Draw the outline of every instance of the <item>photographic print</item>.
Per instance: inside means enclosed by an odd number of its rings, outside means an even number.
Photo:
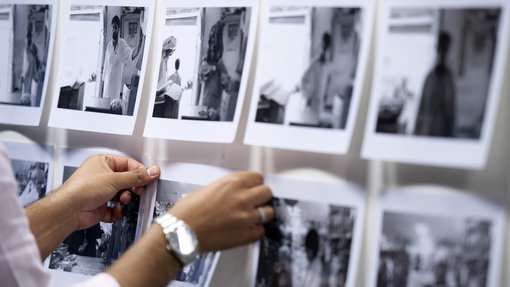
[[[134,1],[122,2],[123,6],[115,5],[116,1],[78,1],[70,1],[69,11],[66,15],[66,29],[63,35],[62,56],[58,76],[59,89],[57,89],[50,119],[50,126],[118,134],[131,134],[134,126],[144,79],[154,11],[154,1]]]
[[[0,123],[35,126],[39,124],[45,97],[53,49],[57,9],[56,0],[23,0],[21,1],[8,1],[0,4],[0,36],[4,40],[0,47]]]
[[[178,272],[173,281],[169,286],[208,286],[217,261],[218,259],[219,253],[215,252],[201,254],[193,263],[186,266],[179,272]],[[153,207],[152,219],[164,214],[179,200],[191,192],[200,188],[200,185],[191,184],[179,182],[163,180],[159,179],[157,183],[157,189]]]
[[[363,220],[364,200],[363,192],[356,187],[349,184],[318,183],[271,177],[266,179],[267,184],[271,187],[275,196],[272,201],[272,205],[275,211],[275,220],[264,226],[266,230],[265,235],[259,242],[255,252],[257,259],[255,266],[255,277],[253,286],[259,287],[270,286],[354,286],[355,277],[359,253]],[[311,192],[321,190],[321,199]]]
[[[411,147],[410,151],[415,151],[415,141],[428,148],[425,144],[440,151],[439,145],[450,146],[462,145],[472,147],[474,155],[459,163],[454,155],[445,157],[441,151],[435,156],[424,160],[419,154],[416,159],[406,154],[394,155],[399,160],[423,162],[438,159],[438,164],[450,165],[483,166],[486,156],[484,146],[489,144],[492,127],[500,91],[501,65],[500,47],[508,47],[505,30],[508,16],[508,3],[504,1],[468,1],[463,3],[448,1],[438,6],[428,5],[398,5],[396,1],[389,1],[382,27],[383,32],[379,45],[374,87],[372,91],[372,100],[367,133],[371,136],[367,140],[366,154],[393,159],[393,153],[400,153],[401,148],[396,151],[391,150],[386,154],[379,154],[377,149],[372,149],[376,144],[368,144],[373,139],[390,142],[402,147]],[[427,3],[424,1],[413,1],[413,3]]]
[[[52,190],[53,162],[54,150],[53,146],[43,146],[33,143],[9,142],[2,141],[11,160],[11,164],[18,187],[18,197],[23,207],[25,207],[47,195]]]
[[[380,214],[380,222],[377,244],[377,252],[370,286],[499,286],[499,270],[503,233],[504,212],[501,206],[463,192],[434,187],[411,187],[388,191],[384,194]]]
[[[158,28],[161,36],[158,47],[158,65],[154,65],[154,74],[158,75],[153,80],[150,108],[148,112],[145,135],[149,137],[190,140],[228,142],[233,140],[239,119],[249,74],[257,20],[257,1],[249,0],[237,1],[233,7],[230,1],[207,1],[209,2],[166,1],[166,10]],[[204,132],[212,128],[214,132]]]
[[[251,144],[329,153],[345,153],[348,148],[357,111],[370,39],[373,16],[373,0],[361,1],[317,1],[311,7],[309,2],[299,1],[290,6],[288,1],[269,1],[264,16],[263,29],[261,33],[261,45],[257,63],[256,83],[253,92],[249,121],[245,142]],[[303,141],[303,135],[308,139]]]
[[[217,167],[195,164],[169,162],[165,161],[157,161],[147,165],[158,164],[161,169],[161,174],[159,180],[148,187],[148,191],[145,198],[150,203],[149,214],[147,220],[147,227],[151,225],[154,218],[165,213],[169,209],[179,200],[194,191],[220,178],[229,174],[229,170]],[[170,283],[169,286],[181,287],[198,286],[202,287],[209,286],[218,261],[220,256],[220,252],[211,252],[201,254],[196,261],[186,266],[176,275],[175,280]]]
[[[50,255],[46,260],[45,264],[54,274],[54,279],[60,285],[64,286],[81,281],[85,276],[92,276],[105,271],[116,260],[130,247],[137,238],[137,233],[139,218],[140,197],[132,193],[132,200],[129,204],[125,205],[118,202],[110,201],[107,205],[111,207],[118,204],[122,207],[124,217],[120,220],[113,223],[107,223],[101,222],[86,229],[76,231],[66,238]],[[61,164],[58,177],[61,183],[65,182],[88,157],[97,154],[110,154],[123,155],[115,151],[103,149],[63,149],[60,154]]]

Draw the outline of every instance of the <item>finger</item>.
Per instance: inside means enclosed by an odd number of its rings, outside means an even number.
[[[251,215],[248,222],[250,225],[259,224],[264,224],[269,222],[273,220],[274,218],[274,209],[270,206],[265,205],[267,206],[261,206],[259,210],[259,208],[254,208],[252,212],[250,213]],[[261,214],[263,212],[264,216]]]
[[[124,191],[120,193],[119,198],[119,202],[126,205],[130,203],[132,198],[131,192],[127,191]]]
[[[259,173],[247,171],[242,171],[244,172],[237,172],[230,175],[225,178],[232,177],[236,179],[241,182],[244,187],[250,187],[257,186],[263,184],[264,180],[263,181],[263,176]]]
[[[239,237],[239,241],[240,240],[239,244],[247,244],[252,243],[260,239],[264,236],[265,232],[264,226],[260,225],[254,225],[242,231]]]
[[[122,219],[123,215],[122,207],[119,205],[117,205],[112,208],[111,209],[111,222],[115,222],[121,219]]]
[[[132,158],[122,156],[112,155],[105,155],[105,158],[107,163],[112,170],[116,172],[122,172],[126,171],[135,170],[145,167],[143,164]]]
[[[134,187],[138,187],[146,185],[154,181],[159,177],[160,171],[159,167],[155,166],[148,169],[143,167],[133,170],[122,172],[117,172],[112,174],[112,182],[117,190],[121,190],[130,188]]]
[[[266,185],[259,185],[254,187],[253,187],[246,191],[246,195],[248,199],[248,202],[254,207],[266,204],[268,202],[272,199],[272,193],[270,188]]]

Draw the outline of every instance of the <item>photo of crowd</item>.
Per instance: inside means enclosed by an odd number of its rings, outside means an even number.
[[[34,107],[40,107],[43,95],[46,77],[50,43],[50,38],[53,13],[52,5],[22,5],[0,4],[0,38],[4,40],[0,46],[0,104],[7,105],[18,105]]]
[[[345,286],[351,254],[351,245],[353,238],[353,230],[356,218],[356,211],[352,208],[280,198],[273,198],[273,205],[275,212],[275,220],[266,225],[266,235],[260,240],[258,265],[255,286],[259,287],[270,286]]]
[[[501,8],[398,8],[391,9],[385,46],[382,52],[382,71],[378,79],[381,87],[375,92],[378,100],[378,110],[376,132],[380,133],[447,138],[479,139],[487,117],[486,110],[492,83],[495,52],[499,41],[498,36],[500,28]]]
[[[243,72],[249,34],[251,16],[251,7],[215,7],[177,8],[167,7],[165,17],[164,40],[160,49],[161,54],[154,106],[152,112],[152,117],[159,118],[204,121],[222,121],[233,122],[242,81],[247,75]]]
[[[379,255],[377,279],[377,286],[407,286],[412,287],[439,286],[487,286],[488,270],[491,263],[490,253],[492,242],[491,233],[492,225],[491,221],[469,218],[449,218],[436,216],[385,212],[383,216],[382,236],[379,245]]]
[[[361,43],[362,28],[364,23],[363,14],[361,8],[315,7],[292,6],[288,7],[274,6],[270,8],[268,25],[261,42],[261,53],[258,63],[258,100],[255,122],[316,128],[345,129],[351,105]]]
[[[143,79],[142,65],[145,46],[149,43],[146,39],[147,20],[145,7],[104,6],[82,5],[72,5],[69,17],[69,24],[65,38],[65,50],[62,55],[63,67],[60,72],[60,89],[57,108],[129,116],[133,116],[138,97],[139,86]]]
[[[108,202],[109,207],[117,204],[121,205],[124,217],[120,220],[113,223],[105,223],[101,222],[89,228],[76,231],[64,240],[50,256],[49,268],[85,275],[95,275],[104,271],[126,250],[131,246],[135,239],[138,217],[138,213],[140,198],[132,193],[132,199],[130,203],[126,205],[116,202]],[[67,180],[77,168],[69,166],[64,166],[63,181]]]
[[[179,200],[187,194],[200,188],[200,186],[192,184],[170,181],[159,179],[157,185],[157,191],[154,205],[153,218],[164,214]],[[206,286],[208,279],[208,277],[212,275],[213,264],[217,256],[215,252],[201,254],[193,263],[183,267],[181,271],[177,273],[174,280],[192,285],[189,286]]]
[[[18,186],[18,196],[24,208],[25,207],[38,200],[44,197],[48,191],[48,181],[49,163],[23,160],[12,159],[11,163]]]

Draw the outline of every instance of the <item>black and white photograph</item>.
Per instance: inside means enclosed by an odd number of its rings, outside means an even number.
[[[275,220],[265,225],[265,234],[255,248],[255,259],[253,269],[253,281],[250,286],[260,287],[279,286],[354,286],[361,245],[362,228],[364,215],[364,193],[358,187],[347,182],[315,182],[272,176],[265,176],[265,182],[271,189],[274,196],[271,203],[275,211]],[[320,196],[315,192],[321,190]]]
[[[30,125],[38,125],[40,120],[42,106],[45,99],[48,75],[50,70],[55,28],[56,6],[54,0],[36,1],[8,1],[0,4],[0,37],[4,40],[0,47],[0,122],[9,124]]]
[[[24,160],[20,160],[12,159],[11,162],[12,167],[18,186],[18,197],[24,207],[25,207],[38,200],[43,198],[49,191],[48,186],[49,163]]]
[[[283,1],[272,1],[264,15],[264,26],[261,35],[260,53],[257,62],[256,83],[253,91],[249,122],[250,126],[245,140],[249,143],[294,149],[302,149],[332,153],[343,153],[347,149],[352,126],[356,116],[360,90],[364,75],[364,68],[369,45],[371,25],[373,19],[372,1],[358,1],[357,5],[349,1],[320,1],[311,5],[302,1],[289,6],[288,0],[282,5],[276,4]],[[333,140],[332,145],[327,137],[317,140],[318,144],[313,140],[301,142],[304,134],[309,134],[311,138],[330,135]],[[253,126],[254,132],[249,131]]]
[[[107,223],[101,222],[89,228],[76,231],[68,237],[51,253],[49,261],[49,268],[58,270],[86,275],[95,275],[104,271],[134,242],[137,225],[140,198],[132,193],[132,199],[130,203],[126,205],[118,202],[108,202],[109,207],[120,203],[123,213],[123,218],[113,223]],[[64,166],[63,173],[63,181],[67,180],[74,172],[78,168],[73,166]]]
[[[62,53],[58,76],[59,89],[54,99],[52,115],[50,124],[67,128],[122,134],[130,134],[135,121],[145,74],[145,67],[147,62],[154,2],[138,2],[134,1],[126,2],[124,6],[109,5],[108,1],[99,3],[78,1],[71,1],[66,21],[66,29],[63,35]],[[85,123],[70,121],[69,118],[84,119]]]
[[[451,143],[482,144],[490,139],[492,124],[496,112],[493,106],[498,103],[500,75],[498,47],[507,47],[505,28],[506,18],[505,1],[494,1],[502,4],[487,5],[484,1],[470,1],[480,3],[475,7],[459,2],[455,5],[435,6],[390,6],[387,11],[383,32],[378,50],[377,63],[378,67],[374,76],[375,85],[372,91],[372,104],[367,132],[383,138],[406,140]]]
[[[202,136],[205,140],[216,140],[201,135],[202,131],[214,126],[218,127],[220,135],[216,136],[220,142],[222,138],[232,138],[239,119],[249,74],[257,18],[256,1],[250,0],[237,1],[234,6],[226,1],[206,1],[203,6],[194,6],[186,1],[166,1],[165,14],[158,27],[161,37],[158,47],[158,65],[154,65],[154,74],[152,94],[147,119],[145,136],[168,138],[191,139]],[[179,128],[170,128],[174,126],[195,128],[184,128],[184,133],[178,133]]]
[[[54,146],[41,146],[35,143],[27,143],[6,141],[2,141],[11,160],[11,165],[18,187],[18,197],[23,208],[46,196],[52,189],[53,166]]]
[[[256,284],[257,287],[272,286],[345,286],[351,253],[354,224],[357,218],[356,210],[352,208],[326,204],[279,198],[274,198],[272,205],[275,211],[275,220],[265,226],[266,232],[259,244],[259,257]]]
[[[203,287],[208,286],[217,261],[219,253],[215,252],[208,252],[200,255],[197,260],[190,264],[185,266],[182,270],[178,272],[170,286],[192,286]],[[200,188],[201,186],[193,184],[163,180],[159,179],[157,183],[157,189],[153,207],[152,218],[165,214],[176,202],[189,193]]]
[[[470,218],[450,218],[412,214],[386,212],[383,216],[382,234],[379,244],[379,262],[376,286],[416,286],[487,286],[488,268],[490,262],[491,232],[492,225],[490,221]]]
[[[382,191],[380,198],[380,204],[376,213],[376,235],[372,243],[374,252],[371,272],[367,272],[367,286],[411,286],[415,287],[436,286],[499,286],[503,248],[505,214],[504,207],[495,199],[485,198],[467,191],[437,186],[409,186],[405,187],[388,188]]]

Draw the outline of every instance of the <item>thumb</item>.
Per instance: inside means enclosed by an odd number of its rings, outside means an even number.
[[[146,185],[151,183],[159,178],[160,172],[160,168],[157,166],[153,166],[149,168],[141,167],[137,169],[123,172],[113,172],[113,184],[117,190],[122,190],[134,187],[138,187]]]

